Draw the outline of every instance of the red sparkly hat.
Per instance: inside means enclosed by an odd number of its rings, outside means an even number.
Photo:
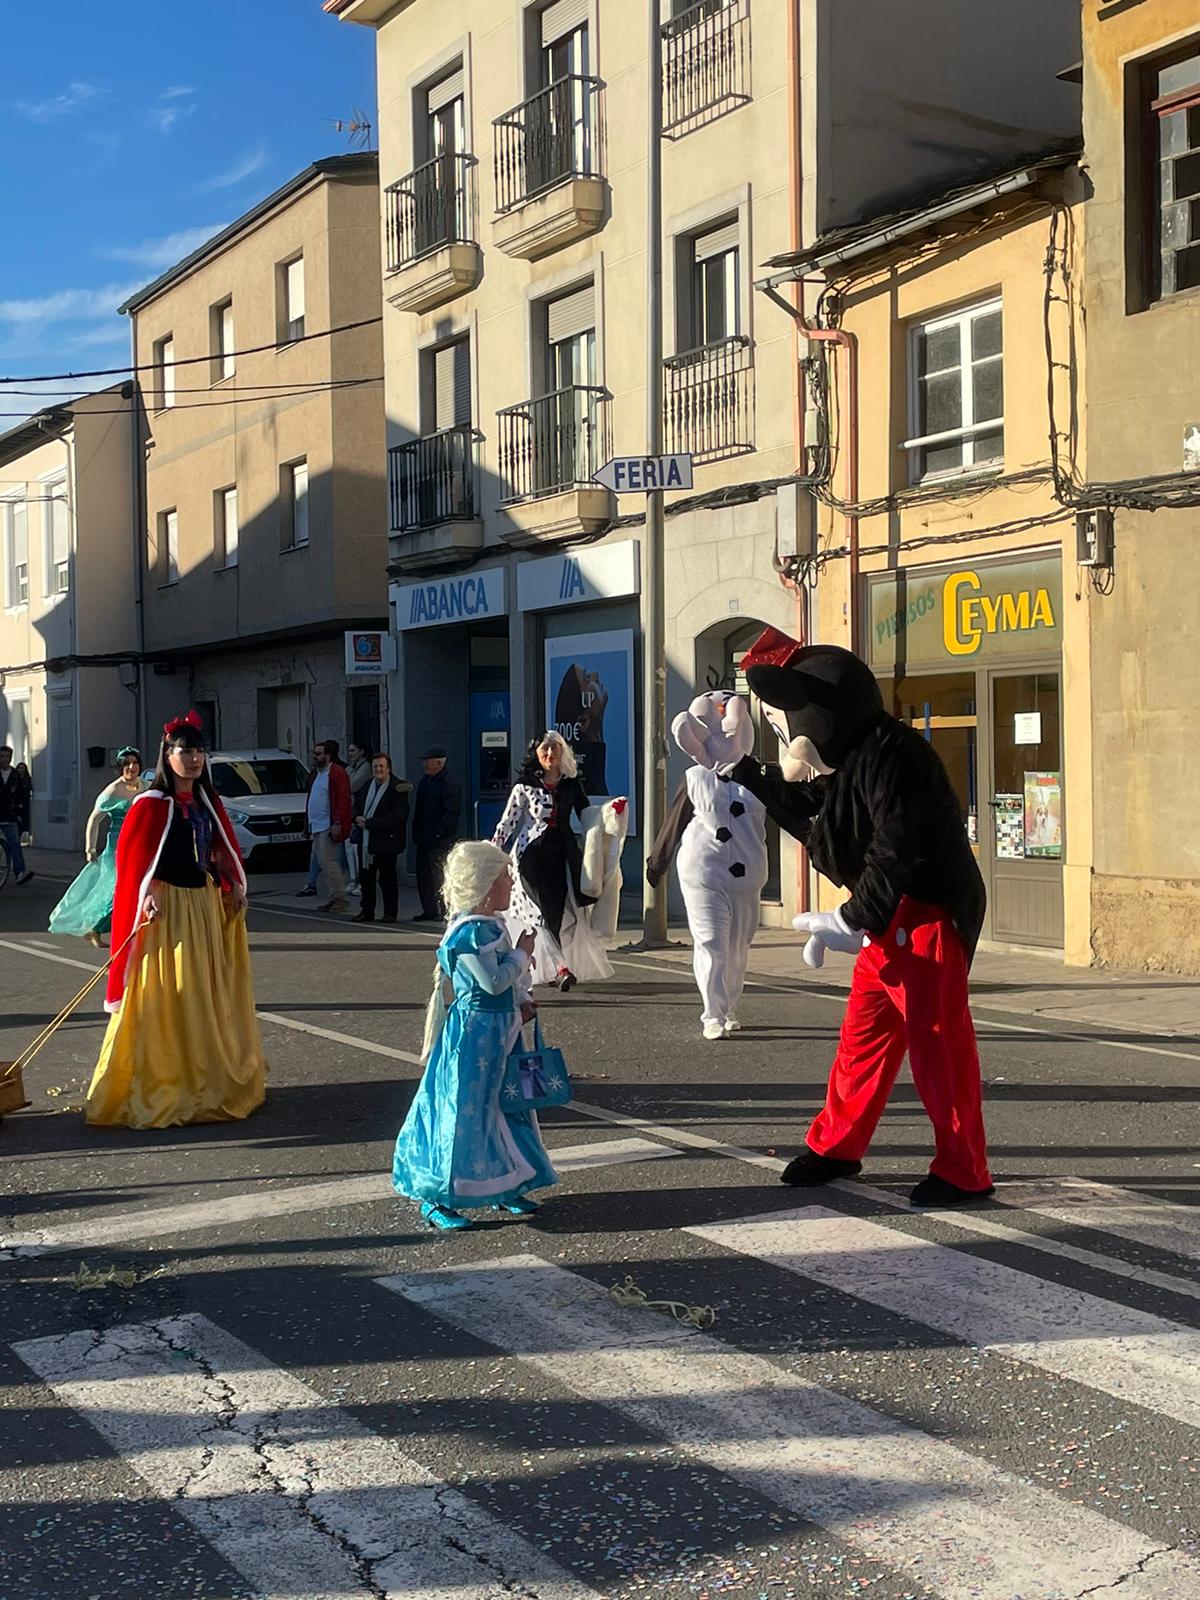
[[[740,660],[739,666],[743,673],[758,667],[788,668],[804,648],[799,642],[774,627],[768,627]]]

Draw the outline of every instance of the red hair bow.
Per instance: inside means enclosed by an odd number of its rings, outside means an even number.
[[[790,665],[802,648],[798,641],[772,627],[768,627],[741,659],[739,665],[743,672],[759,666],[772,666],[784,668]]]
[[[186,715],[174,719],[164,725],[164,740],[168,740],[180,733],[186,731],[202,732],[203,727],[202,720],[198,712],[191,709]]]

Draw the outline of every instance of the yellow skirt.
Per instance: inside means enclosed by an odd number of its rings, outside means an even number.
[[[112,1015],[88,1092],[86,1114],[88,1123],[147,1129],[245,1118],[264,1100],[266,1068],[255,1011],[245,915],[231,912],[216,885],[190,890],[156,881],[152,891],[160,913],[139,937],[120,1012]]]

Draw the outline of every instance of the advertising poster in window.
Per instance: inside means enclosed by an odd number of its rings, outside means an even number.
[[[1062,799],[1061,776],[1060,772],[1025,772],[1024,777],[1024,853],[1027,858],[1047,858],[1060,859],[1062,855]]]
[[[996,858],[1002,860],[1023,859],[1025,854],[1024,841],[1024,798],[1022,794],[1012,793],[999,793],[994,797],[993,806],[995,821]]]
[[[630,833],[637,831],[634,797],[634,638],[631,629],[550,639],[545,644],[546,704],[550,726],[558,731],[576,752],[582,783],[593,801],[620,795],[630,796]]]

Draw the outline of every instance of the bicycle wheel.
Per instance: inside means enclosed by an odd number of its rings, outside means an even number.
[[[4,888],[7,883],[10,872],[10,862],[7,848],[1,839],[0,841],[0,889]]]

